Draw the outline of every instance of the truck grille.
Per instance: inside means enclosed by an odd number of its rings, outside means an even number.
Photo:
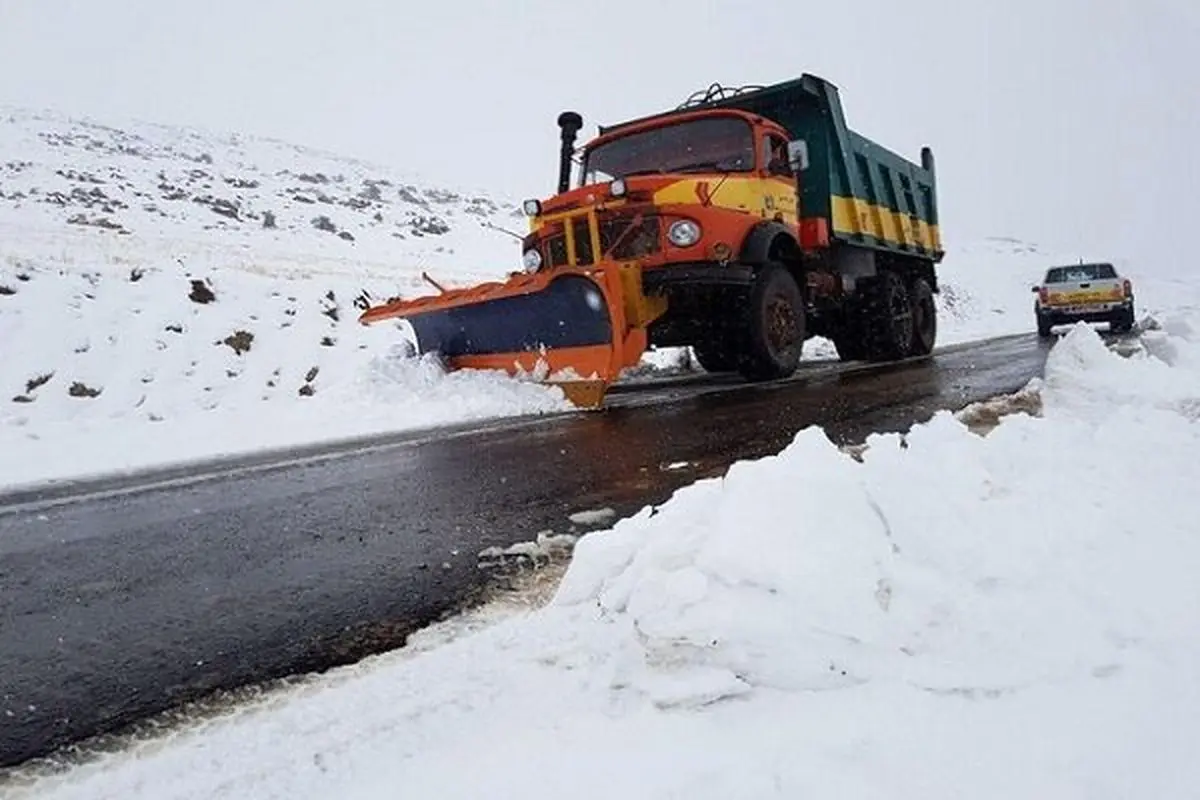
[[[620,214],[604,219],[600,225],[600,237],[602,249],[607,251],[616,244],[611,256],[616,260],[632,260],[654,254],[660,249],[660,216],[653,214],[644,214],[639,217],[635,214]]]
[[[593,265],[602,254],[613,248],[610,257],[616,260],[633,260],[657,253],[660,247],[660,218],[654,214],[639,214],[629,212],[597,214],[586,211],[561,221],[547,223],[544,229],[543,257],[550,267],[569,265],[584,267]],[[566,234],[568,224],[573,238],[574,256],[572,261]],[[600,252],[594,252],[592,225],[595,225]]]

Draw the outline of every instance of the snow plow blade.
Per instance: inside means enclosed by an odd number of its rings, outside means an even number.
[[[551,271],[513,275],[503,282],[491,282],[409,300],[394,300],[367,309],[358,318],[363,325],[404,318],[414,329],[418,353],[438,353],[450,369],[498,369],[514,376],[527,376],[559,387],[574,405],[591,408],[601,405],[608,388],[625,368],[636,365],[647,346],[647,326],[666,311],[666,299],[643,294],[640,269],[636,264],[614,263],[587,269],[562,268]]]

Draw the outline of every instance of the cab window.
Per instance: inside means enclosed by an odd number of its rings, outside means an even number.
[[[787,142],[783,138],[772,135],[766,135],[763,140],[763,164],[765,171],[769,175],[793,178],[794,173],[789,162]]]

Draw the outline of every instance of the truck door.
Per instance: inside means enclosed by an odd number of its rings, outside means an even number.
[[[763,216],[793,225],[798,224],[799,212],[799,201],[795,174],[790,162],[787,140],[774,134],[766,134],[763,138],[763,167],[767,178],[764,182],[763,201]]]

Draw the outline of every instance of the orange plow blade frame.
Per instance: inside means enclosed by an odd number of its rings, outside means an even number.
[[[513,376],[529,376],[560,388],[572,403],[583,408],[600,406],[607,390],[625,368],[635,366],[648,346],[647,326],[666,311],[667,298],[643,293],[641,267],[635,263],[609,262],[588,269],[562,268],[532,273],[514,273],[504,282],[489,282],[466,288],[441,290],[439,294],[406,300],[394,300],[367,309],[358,318],[363,325],[389,320],[405,319],[415,328],[419,352],[439,352],[450,369],[502,370]]]

